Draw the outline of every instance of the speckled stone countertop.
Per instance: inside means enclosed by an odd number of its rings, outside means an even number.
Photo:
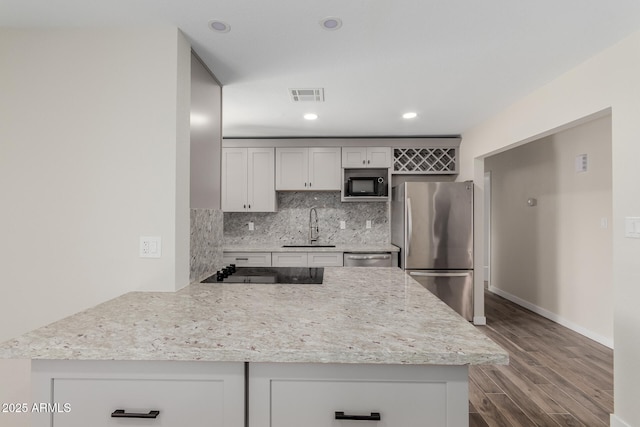
[[[413,364],[459,365],[472,364],[506,364],[509,360],[506,352],[402,271],[396,268],[325,268],[323,285],[230,284],[193,284],[176,293],[132,292],[9,341],[0,345],[0,358],[99,360],[162,360],[195,361]]]
[[[226,245],[222,248],[224,252],[363,252],[399,252],[399,248],[394,245],[365,245],[361,244],[345,245],[337,245],[334,247],[306,246],[294,247],[285,247],[275,244],[263,245]]]

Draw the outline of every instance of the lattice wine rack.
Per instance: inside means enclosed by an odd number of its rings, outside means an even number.
[[[457,173],[457,165],[456,160],[457,148],[452,147],[448,148],[393,148],[393,174],[453,174]]]

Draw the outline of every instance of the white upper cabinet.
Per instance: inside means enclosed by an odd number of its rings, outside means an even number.
[[[222,148],[222,172],[221,207],[224,212],[272,212],[276,211],[276,197],[274,179],[275,174],[274,163],[274,148]]]
[[[318,147],[316,148],[276,148],[276,190],[340,190],[341,170],[341,149],[337,147]]]
[[[222,163],[221,168],[222,172],[221,183],[221,210],[230,212],[237,211],[246,211],[247,199],[247,183],[248,181],[247,148],[222,148]]]
[[[276,190],[303,190],[308,189],[308,168],[309,159],[308,148],[276,148]]]
[[[386,168],[391,167],[391,151],[390,147],[342,147],[342,168],[367,168],[371,167],[380,168]]]
[[[275,173],[275,169],[274,148],[248,148],[248,184],[247,191],[248,195],[247,202],[249,211],[272,212],[276,212]]]

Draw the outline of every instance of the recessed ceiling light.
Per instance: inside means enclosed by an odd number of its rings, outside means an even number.
[[[210,29],[217,32],[225,33],[230,31],[230,25],[222,21],[217,20],[213,20],[208,23]]]
[[[320,25],[321,25],[323,29],[328,30],[330,31],[339,29],[342,25],[342,22],[340,18],[334,17],[326,17],[320,21]]]
[[[308,113],[304,115],[304,118],[307,120],[316,120],[318,117],[318,115],[313,113]]]
[[[401,116],[405,119],[412,119],[417,117],[417,113],[413,112],[408,112],[406,113],[405,113]]]

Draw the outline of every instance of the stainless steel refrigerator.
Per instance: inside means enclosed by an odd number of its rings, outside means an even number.
[[[407,182],[392,188],[391,217],[391,242],[400,248],[399,266],[405,270],[408,274],[468,320],[473,319],[473,182]]]

